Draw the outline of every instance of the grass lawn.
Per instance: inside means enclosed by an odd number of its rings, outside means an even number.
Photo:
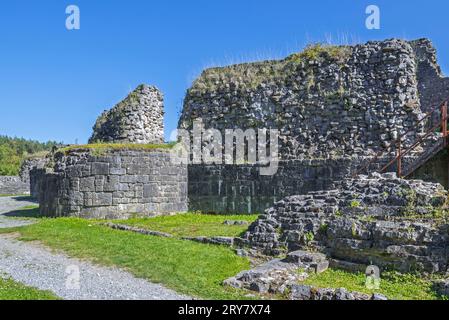
[[[135,218],[127,220],[112,221],[112,222],[122,224],[128,225],[144,229],[158,231],[168,233],[178,237],[216,236],[237,237],[247,230],[248,225],[224,225],[223,222],[227,220],[235,220],[246,221],[250,223],[254,222],[258,217],[258,215],[211,215],[192,213],[185,214],[180,214],[172,216],[165,216],[150,218]]]
[[[391,300],[435,300],[440,298],[432,289],[431,281],[423,279],[420,277],[408,274],[398,274],[394,272],[386,272],[382,273],[381,278],[380,289],[372,291],[365,287],[365,275],[362,273],[352,273],[334,269],[330,269],[320,274],[313,274],[302,283],[321,288],[345,288],[350,291],[356,291],[369,294],[376,293],[383,294]]]
[[[250,265],[249,260],[238,256],[229,248],[221,246],[203,244],[185,240],[144,235],[136,233],[115,230],[99,225],[95,222],[74,218],[60,218],[56,219],[40,219],[38,223],[29,226],[5,230],[1,232],[19,232],[21,236],[20,240],[29,241],[37,240],[54,249],[61,249],[71,256],[89,260],[104,265],[114,265],[125,269],[137,276],[155,282],[160,283],[179,292],[201,298],[212,299],[235,299],[244,298],[243,292],[222,287],[222,281],[229,277],[236,275],[240,271],[249,269]]]
[[[9,279],[5,279],[0,276],[0,300],[55,300],[60,299],[50,292],[45,291],[41,291],[37,289],[25,286],[26,285],[21,284]]]

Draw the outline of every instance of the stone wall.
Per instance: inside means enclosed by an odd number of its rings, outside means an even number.
[[[94,131],[88,143],[103,142],[127,143],[150,144],[158,144],[164,142],[164,129],[163,118],[164,114],[163,107],[163,95],[156,87],[145,85],[141,85],[129,95],[129,96],[110,110],[103,113],[98,119],[93,129]]]
[[[272,178],[256,175],[256,170],[245,166],[229,166],[189,165],[189,195],[192,209],[220,212],[237,212],[260,211],[268,207],[269,202],[283,197],[331,187],[333,183],[351,175],[360,164],[359,158],[365,158],[367,162],[378,152],[390,145],[401,134],[409,131],[403,142],[403,148],[415,141],[429,123],[418,123],[427,111],[445,96],[449,97],[449,83],[442,76],[436,61],[435,50],[429,40],[423,39],[409,42],[395,39],[384,41],[375,41],[351,47],[336,47],[314,46],[279,61],[266,61],[205,70],[188,91],[178,128],[192,129],[194,119],[201,119],[205,128],[224,129],[274,128],[280,131],[280,148],[281,170]],[[410,158],[415,159],[433,144],[432,136],[424,147],[415,149]],[[381,166],[378,162],[370,171]],[[287,160],[292,160],[295,164],[291,166]],[[393,147],[390,159],[395,156]]]
[[[412,130],[405,142],[406,146],[415,140],[421,128],[417,123],[423,115],[418,92],[417,65],[414,49],[409,42],[398,40],[379,41],[351,47],[313,47],[280,61],[268,61],[205,70],[188,91],[179,124],[180,128],[191,128],[194,119],[202,119],[205,128],[226,129],[275,128],[280,130],[280,153],[283,160],[290,159],[340,157],[354,154],[371,155],[393,141],[401,133]]]
[[[30,182],[30,172],[35,168],[40,169],[44,168],[48,161],[49,160],[44,157],[40,158],[30,158],[23,161],[21,166],[19,175],[22,181],[25,183],[29,184]]]
[[[7,195],[18,195],[27,194],[30,192],[29,183],[23,182],[19,176],[0,176],[0,194]]]
[[[419,39],[421,40],[412,41],[411,44],[416,54],[417,67],[418,90],[421,103],[421,108],[424,112],[428,112],[436,108],[445,100],[449,99],[449,78],[443,76],[441,69],[437,62],[437,55],[436,50],[428,39]]]
[[[393,269],[405,272],[417,271],[436,273],[446,273],[449,269],[449,226],[446,219],[447,192],[441,185],[417,180],[408,180],[398,179],[393,173],[383,175],[375,174],[345,180],[334,190],[314,192],[303,195],[288,197],[278,202],[250,226],[244,237],[243,243],[273,255],[277,255],[286,251],[305,250],[319,251],[326,254],[341,266],[374,264],[385,269]]]
[[[314,191],[332,188],[335,181],[341,180],[350,173],[353,162],[349,159],[339,160],[297,160],[283,161],[279,163],[279,168],[276,174],[272,176],[259,176],[259,166],[249,165],[189,165],[188,171],[189,175],[189,208],[193,211],[197,210],[205,212],[246,214],[251,213],[261,213],[275,202],[287,196],[296,194],[299,190]]]
[[[134,214],[142,216],[180,212],[187,212],[187,165],[172,163],[173,156],[168,149],[140,150],[112,150],[99,154],[89,149],[76,149],[64,152],[58,152],[54,159],[55,165],[53,170],[45,169],[37,169],[32,172],[33,184],[40,190],[39,199],[41,214],[48,216],[75,216],[87,218],[127,218]]]

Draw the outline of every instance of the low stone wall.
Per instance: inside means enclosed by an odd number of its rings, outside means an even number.
[[[405,180],[396,178],[394,174],[374,175],[364,176],[343,181],[336,190],[315,192],[304,195],[288,197],[277,203],[256,221],[245,235],[242,243],[261,250],[268,254],[278,255],[286,251],[303,250],[313,250],[322,252],[344,265],[348,263],[366,265],[373,264],[386,269],[393,269],[404,272],[417,271],[435,273],[447,273],[449,264],[449,226],[444,218],[448,192],[440,185],[416,180]]]
[[[123,150],[109,151],[102,155],[95,155],[95,152],[87,150],[73,150],[65,154],[57,153],[54,160],[55,166],[52,172],[44,169],[33,171],[31,176],[33,188],[39,190],[39,199],[41,214],[48,216],[77,216],[85,218],[126,218],[134,214],[144,216],[187,211],[187,166],[172,162],[172,156],[169,150],[158,149],[156,150]]]
[[[11,195],[27,194],[30,193],[30,189],[28,183],[23,182],[19,176],[0,176],[0,194]]]
[[[192,212],[197,210],[208,213],[234,213],[238,214],[261,213],[278,201],[288,196],[307,193],[313,191],[326,190],[334,188],[336,184],[350,177],[364,166],[372,158],[358,157],[349,158],[279,161],[277,173],[271,176],[262,176],[259,172],[260,167],[252,165],[217,165],[193,164],[188,166],[188,180],[189,208]],[[393,158],[387,157],[380,159],[370,167],[370,171],[375,171],[381,168]],[[405,157],[403,161],[404,166],[414,161],[416,157]],[[392,165],[390,170],[395,172],[396,166]]]
[[[260,167],[251,165],[189,165],[188,171],[189,175],[189,207],[191,211],[199,210],[203,212],[224,213],[261,213],[277,201],[289,195],[297,194],[299,190],[305,192],[327,189],[331,188],[334,182],[342,179],[350,173],[351,161],[347,160],[301,160],[283,161],[279,163],[279,168],[276,174],[272,176],[261,176],[259,172]]]

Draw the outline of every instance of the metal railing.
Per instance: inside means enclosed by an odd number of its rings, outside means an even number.
[[[447,124],[448,118],[448,100],[446,100],[440,104],[439,108],[434,109],[429,112],[417,123],[415,127],[410,129],[389,145],[386,149],[379,152],[365,165],[354,173],[353,177],[354,177],[368,170],[370,166],[379,160],[379,158],[392,151],[393,146],[396,148],[396,157],[393,159],[380,169],[380,173],[383,173],[396,162],[397,164],[397,173],[398,177],[403,177],[402,170],[403,169],[402,162],[404,156],[405,156],[415,149],[421,144],[440,127],[444,146],[448,146],[448,128]],[[438,111],[440,112],[440,120],[438,124],[432,126],[430,130],[426,131],[426,133],[415,141],[411,146],[403,150],[402,140],[410,133],[415,131],[416,127]]]

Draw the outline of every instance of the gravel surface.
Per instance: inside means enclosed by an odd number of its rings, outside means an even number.
[[[9,277],[24,284],[43,290],[49,290],[64,299],[79,300],[182,300],[191,298],[177,293],[160,285],[151,283],[145,280],[136,278],[129,273],[116,268],[102,267],[83,261],[71,258],[63,254],[55,253],[37,244],[17,241],[12,234],[0,235],[0,276]],[[0,223],[8,226],[29,224],[30,221],[15,220],[10,222],[8,217],[3,214],[7,211],[16,210],[29,204],[10,198],[0,198]]]
[[[14,211],[29,205],[37,205],[30,197],[16,196],[18,197],[0,197],[0,228],[5,228],[18,227],[26,225],[33,223],[33,220],[22,220],[14,218]]]

